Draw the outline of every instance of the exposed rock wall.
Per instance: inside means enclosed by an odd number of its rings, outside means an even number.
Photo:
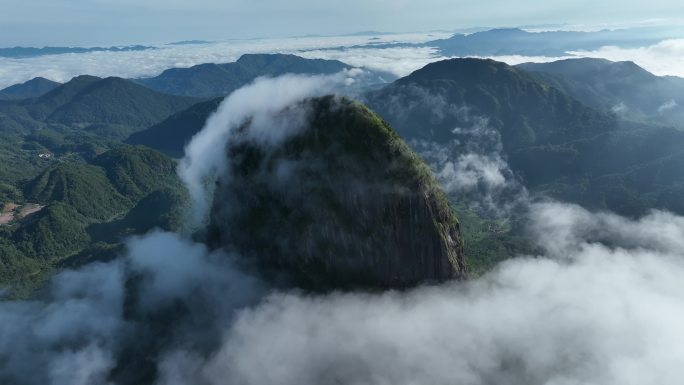
[[[443,192],[422,160],[417,157],[384,121],[361,104],[345,99],[327,97],[308,101],[297,107],[299,117],[304,109],[307,116],[292,136],[275,145],[249,139],[250,121],[236,133],[227,150],[231,163],[230,171],[219,182],[215,192],[209,236],[216,244],[234,248],[242,255],[256,258],[266,269],[286,270],[303,286],[325,289],[358,286],[381,287],[405,287],[423,282],[465,277],[467,273],[459,224]],[[283,112],[282,119],[289,119],[294,110]]]

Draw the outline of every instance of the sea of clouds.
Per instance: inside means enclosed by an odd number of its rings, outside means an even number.
[[[168,45],[160,45],[148,50],[124,52],[94,52],[79,54],[52,55],[28,58],[0,58],[0,88],[26,81],[38,76],[61,82],[65,82],[78,75],[86,74],[100,77],[113,76],[128,78],[152,77],[169,68],[183,68],[204,63],[224,63],[236,61],[241,55],[251,53],[292,53],[307,57],[338,59],[344,56],[343,52],[349,52],[349,64],[392,72],[397,76],[403,76],[437,58],[435,50],[422,48],[388,49],[367,50],[363,48],[349,50],[343,47],[357,46],[373,43],[418,43],[450,36],[443,33],[418,33],[394,35],[326,37],[311,37],[270,39],[237,40],[196,44]],[[407,56],[407,63],[396,64],[397,59]]]
[[[271,39],[238,40],[197,44],[169,45],[157,45],[155,49],[126,52],[95,52],[80,54],[51,55],[29,58],[0,58],[0,88],[23,82],[39,76],[63,83],[78,75],[86,74],[103,77],[114,76],[129,78],[152,77],[169,68],[186,67],[204,63],[220,63],[233,62],[245,53],[288,53],[310,58],[338,59],[351,65],[390,73],[397,77],[405,76],[429,63],[447,58],[434,48],[422,46],[382,46],[375,48],[370,45],[382,44],[421,43],[448,37],[449,33],[434,32],[369,36],[311,37]],[[656,75],[684,76],[684,39],[671,39],[649,46],[637,48],[604,47],[598,50],[569,52],[567,56],[558,57],[506,55],[489,57],[512,65],[528,62],[548,62],[566,58],[581,57],[602,58],[615,61],[622,60],[633,61]]]

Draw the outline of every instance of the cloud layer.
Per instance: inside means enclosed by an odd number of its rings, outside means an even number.
[[[594,51],[583,51],[571,52],[572,55],[583,57],[601,58],[613,61],[632,61],[654,74],[661,76],[670,75],[675,76],[684,77],[684,39],[673,39],[671,40],[666,40],[654,45],[640,48],[629,49],[611,46],[602,48]]]
[[[174,45],[158,45],[157,49],[131,52],[95,52],[83,54],[70,54],[21,59],[0,58],[0,88],[23,82],[38,76],[61,82],[67,81],[75,76],[85,74],[104,77],[111,76],[130,78],[156,76],[167,68],[186,67],[203,63],[222,63],[235,61],[244,53],[290,53],[309,58],[337,59],[351,65],[386,72],[396,77],[405,76],[431,62],[448,59],[432,47],[418,47],[371,48],[362,46],[371,43],[419,43],[450,36],[445,33],[415,33],[395,35],[327,37],[311,37],[280,39],[237,40],[204,44]],[[528,62],[545,62],[578,57],[594,57],[617,61],[626,60],[633,61],[656,75],[684,76],[684,39],[662,41],[652,46],[630,49],[615,47],[604,47],[598,50],[571,52],[565,57],[538,57],[513,55],[488,57],[513,65]]]
[[[521,258],[509,261],[481,279],[469,283],[427,287],[403,293],[392,292],[378,295],[344,293],[312,297],[291,293],[276,293],[266,297],[258,307],[242,311],[233,325],[227,328],[222,348],[206,362],[184,351],[169,352],[162,364],[164,376],[160,384],[177,384],[189,379],[198,384],[220,384],[226,377],[243,384],[446,384],[605,384],[677,384],[684,357],[684,330],[678,321],[684,314],[684,286],[680,278],[684,270],[682,239],[684,219],[658,211],[635,222],[609,213],[592,213],[572,204],[544,203],[531,207],[530,230],[548,258]],[[613,243],[610,247],[592,240],[597,229]]]
[[[597,50],[587,51],[589,50],[568,52],[568,56],[556,57],[544,57],[513,55],[499,56],[495,56],[487,57],[495,60],[504,62],[510,65],[515,65],[528,62],[543,63],[566,59],[586,57],[604,59],[612,61],[632,61],[649,72],[659,76],[673,76],[684,77],[684,39],[669,39],[653,45],[637,48],[623,48],[615,46],[609,46],[603,47]]]
[[[274,39],[237,40],[204,44],[174,45],[162,45],[153,50],[122,52],[95,52],[83,54],[70,54],[21,59],[0,58],[0,88],[23,82],[38,76],[61,82],[65,82],[78,75],[86,74],[103,77],[114,76],[129,78],[147,77],[156,76],[167,68],[186,67],[204,63],[223,63],[236,61],[242,54],[253,53],[291,53],[309,57],[339,59],[348,56],[352,65],[373,68],[381,68],[398,76],[402,76],[423,65],[435,55],[432,49],[413,49],[371,50],[361,49],[320,51],[320,50],[371,43],[370,36],[348,36],[346,37],[315,37]],[[444,34],[419,34],[385,35],[378,36],[371,42],[421,42],[448,36]],[[406,64],[399,64],[404,57],[413,58]],[[385,68],[388,63],[392,65]]]

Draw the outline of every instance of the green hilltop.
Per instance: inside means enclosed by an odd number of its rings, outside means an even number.
[[[358,102],[329,96],[305,101],[284,110],[279,118],[288,119],[290,111],[301,109],[311,112],[308,120],[296,134],[275,145],[249,139],[250,123],[243,127],[227,150],[233,160],[228,183],[218,183],[214,197],[209,235],[211,244],[234,246],[245,258],[254,257],[267,271],[282,270],[289,272],[297,284],[317,289],[363,286],[376,287],[404,287],[424,282],[466,277],[467,271],[459,223],[443,191],[426,165],[380,117]]]
[[[21,84],[17,84],[0,90],[0,100],[18,100],[41,96],[42,95],[58,87],[61,84],[41,77],[36,77]]]

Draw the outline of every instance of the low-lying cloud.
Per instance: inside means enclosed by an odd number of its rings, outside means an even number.
[[[684,244],[684,218],[658,211],[636,221],[605,213],[591,213],[577,206],[543,202],[532,206],[529,229],[545,256],[523,257],[505,262],[494,271],[475,281],[378,294],[342,293],[312,296],[286,291],[273,291],[254,304],[265,292],[259,282],[226,261],[230,259],[171,234],[158,233],[132,241],[126,259],[63,273],[53,280],[51,296],[45,301],[3,303],[0,307],[4,327],[0,337],[0,353],[5,363],[0,371],[1,379],[18,384],[66,383],[95,385],[112,383],[108,372],[117,365],[124,340],[142,326],[124,316],[125,276],[143,274],[140,309],[148,312],[172,299],[184,304],[198,303],[195,322],[179,321],[173,340],[158,355],[158,385],[185,384],[209,385],[225,383],[226,379],[243,384],[441,384],[448,383],[483,384],[678,384],[684,356],[684,331],[679,322],[684,314]],[[205,340],[218,339],[218,346],[196,344],[204,336]],[[207,330],[200,327],[206,315],[215,320]]]
[[[451,36],[447,33],[414,33],[410,34],[367,36],[311,37],[272,39],[237,40],[199,44],[173,45],[156,45],[152,50],[124,52],[95,52],[80,54],[53,55],[22,59],[0,58],[0,88],[23,82],[39,76],[64,83],[77,75],[87,74],[102,77],[113,76],[133,78],[156,76],[168,68],[183,68],[204,63],[224,63],[236,61],[241,55],[249,53],[287,53],[309,58],[335,59],[356,66],[387,73],[389,78],[405,76],[429,63],[447,58],[435,48],[424,46],[401,46],[373,48],[367,44],[422,43]],[[603,58],[614,61],[633,61],[647,70],[657,75],[683,76],[684,39],[671,39],[646,47],[636,48],[604,47],[598,50],[569,52],[567,56],[558,57],[510,55],[486,57],[513,65],[529,62],[549,62],[563,59],[583,57]]]
[[[355,48],[324,50],[317,50],[305,51],[297,53],[300,56],[308,58],[321,58],[341,61],[353,66],[361,67],[380,72],[385,72],[392,76],[399,77],[404,77],[432,62],[443,60],[449,58],[440,54],[437,49],[430,47],[403,47],[381,48],[359,48]],[[389,81],[394,79],[385,79]]]
[[[595,50],[581,50],[568,52],[568,55],[555,57],[512,55],[498,55],[485,57],[512,65],[516,65],[529,62],[538,63],[545,63],[568,59],[588,57],[613,61],[631,61],[648,71],[659,76],[673,76],[684,77],[684,39],[669,39],[653,45],[636,48],[625,48],[614,46],[608,46]]]
[[[415,85],[395,85],[387,90],[367,95],[368,102],[385,116],[408,141],[410,146],[425,160],[432,170],[445,191],[461,204],[498,217],[509,216],[512,211],[527,203],[527,192],[517,179],[506,160],[500,133],[490,122],[489,118],[478,113],[477,109],[465,103],[453,103],[443,90],[433,90]],[[426,123],[431,127],[429,131],[424,127]]]
[[[310,297],[292,293],[276,293],[266,297],[258,307],[243,311],[226,332],[221,350],[205,362],[182,352],[170,353],[163,362],[165,384],[175,384],[180,377],[198,384],[218,384],[227,378],[243,384],[440,384],[451,383],[476,384],[678,384],[684,356],[684,330],[678,322],[684,314],[684,285],[680,278],[684,272],[683,219],[667,213],[654,213],[636,222],[607,213],[591,213],[577,206],[552,203],[533,205],[530,230],[545,254],[560,258],[528,257],[510,260],[477,281],[375,295],[347,293]],[[585,236],[599,228],[611,236],[612,245],[595,242]],[[564,239],[560,247],[552,242],[559,236]],[[187,368],[189,372],[179,373],[179,368]]]
[[[613,46],[604,47],[598,50],[590,51],[582,51],[570,52],[572,56],[599,58],[615,61],[632,61],[655,75],[663,76],[667,75],[684,77],[684,39],[669,39],[654,45],[637,48],[624,48]]]
[[[80,54],[64,54],[22,59],[0,58],[0,89],[40,76],[59,82],[65,82],[76,76],[85,74],[102,77],[115,76],[126,78],[153,77],[170,68],[183,68],[204,63],[220,63],[235,62],[242,54],[255,53],[288,53],[308,57],[338,59],[344,61],[345,56],[349,57],[351,65],[382,69],[397,76],[403,76],[425,64],[435,56],[432,49],[415,48],[383,50],[365,49],[346,49],[340,47],[348,47],[370,43],[416,43],[449,36],[445,34],[413,33],[415,34],[383,35],[376,36],[371,42],[371,36],[311,37],[274,39],[238,40],[200,44],[172,45],[157,45],[154,49],[142,51],[118,52],[95,52]],[[406,64],[401,64],[404,58],[412,59]]]

